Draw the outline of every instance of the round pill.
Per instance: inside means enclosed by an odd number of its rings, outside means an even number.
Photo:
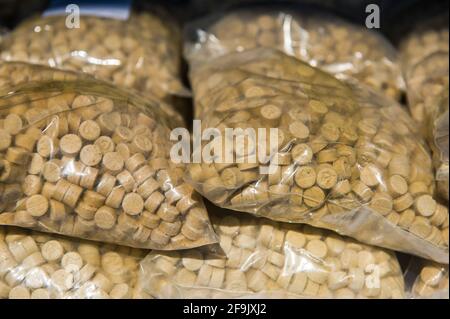
[[[333,188],[336,184],[338,179],[338,175],[334,169],[325,167],[326,168],[319,169],[317,173],[317,185],[323,189],[329,189]]]
[[[299,167],[294,177],[295,183],[300,187],[304,189],[312,187],[316,182],[316,172],[313,167],[307,166],[302,166],[304,167]]]
[[[304,191],[304,203],[309,207],[314,208],[319,206],[324,202],[325,198],[325,194],[322,189],[316,186],[312,186],[314,187],[309,188]]]
[[[50,240],[52,241],[47,241],[42,247],[41,251],[43,256],[47,261],[51,262],[59,260],[63,255],[64,251],[62,245],[56,240]]]
[[[67,134],[62,137],[60,141],[60,146],[61,150],[64,154],[69,156],[76,155],[80,150],[82,146],[82,142],[79,136],[74,134]]]
[[[88,141],[94,141],[100,137],[101,131],[100,127],[95,121],[91,120],[87,120],[83,122],[82,122],[79,128],[79,133],[82,138]]]
[[[48,199],[45,197],[41,195],[37,194],[30,197],[26,200],[26,208],[28,212],[31,216],[38,217],[45,215],[48,210],[49,206]]]
[[[436,202],[430,195],[426,194],[419,197],[415,200],[415,206],[418,212],[423,216],[428,217],[433,215],[436,210],[437,206]]]
[[[135,193],[130,193],[126,194],[122,202],[122,207],[124,211],[128,214],[133,216],[136,215],[140,214],[143,210],[144,206],[144,202],[141,196]]]
[[[95,214],[94,219],[96,225],[100,228],[106,230],[112,229],[116,222],[116,215],[115,210],[111,208],[106,206],[103,206],[99,208]]]
[[[102,163],[106,170],[107,169],[111,174],[115,175],[117,174],[123,169],[124,165],[124,161],[120,154],[116,152],[108,152],[103,156],[103,160]]]
[[[99,148],[95,145],[90,144],[85,146],[81,149],[80,155],[80,159],[82,163],[88,166],[95,166],[101,162],[102,158],[102,154]]]

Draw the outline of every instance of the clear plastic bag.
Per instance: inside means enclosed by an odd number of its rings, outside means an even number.
[[[147,252],[142,250],[120,246],[91,242],[84,240],[66,238],[57,235],[53,235],[13,228],[0,227],[0,299],[141,299],[149,297],[140,289],[138,276],[140,272],[139,263],[145,256]]]
[[[180,116],[169,106],[156,99],[143,98],[121,90],[105,82],[84,79],[73,81],[58,80],[27,83],[1,89],[8,94],[0,96],[0,224],[24,227],[42,231],[141,248],[176,249],[190,248],[217,242],[201,198],[182,178],[185,169],[183,165],[173,163],[169,156],[172,143],[167,140],[171,129],[183,125]]]
[[[439,195],[448,202],[449,198],[449,105],[448,86],[443,91],[440,97],[442,99],[435,105],[429,106],[435,108],[430,115],[429,123],[427,124],[428,130],[428,140],[433,153],[433,162],[435,167],[436,173],[437,190]]]
[[[166,17],[148,12],[139,13],[133,12],[127,21],[87,16],[81,16],[80,21],[80,28],[66,28],[66,16],[35,17],[27,20],[17,27],[4,41],[0,49],[2,59],[8,61],[17,61],[41,64],[68,70],[81,71],[94,75],[99,79],[111,81],[115,84],[134,89],[143,94],[148,93],[155,94],[161,98],[165,98],[172,94],[186,94],[181,81],[180,73],[181,55],[179,30]]]
[[[200,193],[219,206],[287,222],[306,223],[322,228],[330,229],[368,244],[406,252],[448,264],[448,208],[437,203],[432,196],[435,184],[431,158],[414,122],[399,104],[378,94],[344,83],[321,71],[278,51],[259,48],[221,57],[201,67],[194,67],[191,72],[196,111],[203,128],[216,128],[219,133],[213,141],[203,141],[202,150],[204,154],[212,144],[229,147],[216,154],[220,147],[212,148],[214,158],[190,164],[187,178]],[[269,135],[268,128],[277,128],[274,146]],[[252,136],[248,131],[261,129],[265,134]],[[232,138],[227,135],[226,128],[234,129]],[[232,161],[226,161],[229,154]],[[270,168],[264,172],[261,167]]]
[[[197,22],[188,27],[188,31],[193,39],[185,45],[185,55],[191,64],[201,63],[221,55],[232,52],[238,52],[257,47],[266,47],[279,49],[287,54],[292,55],[314,66],[333,74],[341,79],[354,78],[370,87],[383,91],[386,95],[398,99],[404,89],[404,85],[397,59],[397,53],[390,43],[378,34],[365,28],[350,24],[338,18],[316,10],[296,8],[291,6],[279,7],[264,6],[260,7],[253,7],[232,11],[216,18],[212,17]]]
[[[448,77],[449,69],[448,63],[449,57],[449,41],[448,12],[439,16],[435,16],[420,23],[409,35],[404,38],[400,44],[400,53],[403,72],[407,87],[407,93],[409,106],[413,117],[418,123],[423,124],[426,122],[427,102],[442,93],[442,89],[449,83]]]
[[[430,299],[449,299],[449,278],[448,265],[444,265],[416,258],[412,258],[405,273],[405,280],[407,287],[407,298],[421,299],[423,298]]]
[[[436,173],[438,195],[448,202],[449,195],[448,150],[449,145],[448,138],[448,108],[449,66],[449,45],[448,12],[447,16],[435,18],[430,22],[420,26],[404,40],[401,47],[403,70],[407,86],[407,92],[408,104],[413,118],[417,121],[433,152],[434,165]]]
[[[449,52],[449,34],[448,21],[449,17],[448,12],[443,14],[429,18],[417,24],[417,26],[406,36],[404,36],[400,44],[400,53],[403,71],[406,80],[408,80],[411,69],[415,68],[416,65],[428,57],[438,52]],[[432,72],[428,74],[432,77]]]
[[[422,60],[411,68],[405,76],[407,84],[407,91],[408,105],[413,118],[420,124],[425,135],[428,129],[427,125],[430,118],[436,110],[436,106],[445,95],[449,84],[449,52],[436,52]]]
[[[332,298],[402,298],[404,294],[404,284],[401,270],[395,255],[382,249],[367,246],[325,230],[316,229],[311,226],[277,223],[261,218],[257,219],[248,215],[237,215],[230,212],[218,212],[216,208],[210,210],[212,222],[220,238],[220,250],[206,247],[179,252],[163,252],[153,251],[141,262],[142,274],[141,288],[148,294],[156,298]]]

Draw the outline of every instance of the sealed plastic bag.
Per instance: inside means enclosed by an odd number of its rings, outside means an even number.
[[[205,65],[193,68],[191,74],[197,115],[202,121],[203,130],[215,128],[214,140],[203,139],[202,154],[213,152],[212,158],[202,156],[197,164],[194,155],[189,166],[188,179],[200,193],[219,206],[287,222],[306,223],[319,227],[330,229],[369,244],[411,253],[448,264],[448,210],[433,199],[434,181],[431,159],[414,123],[400,105],[375,93],[346,84],[319,70],[277,51],[265,49],[256,49],[221,57]]]
[[[202,63],[206,60],[232,52],[238,52],[257,47],[265,47],[276,48],[307,62],[313,66],[318,67],[341,78],[352,77],[371,87],[381,90],[390,97],[399,98],[404,86],[395,50],[389,43],[378,34],[365,28],[350,24],[333,16],[306,8],[288,6],[282,7],[251,7],[233,11],[217,18],[211,17],[193,24],[189,29],[194,40],[186,45],[185,54],[191,63]]]
[[[423,133],[427,138],[428,143],[433,152],[434,165],[436,172],[437,187],[439,195],[448,202],[448,182],[449,178],[448,167],[448,132],[449,128],[448,119],[449,54],[449,44],[448,13],[441,17],[437,17],[421,25],[402,42],[401,47],[403,70],[407,86],[408,105],[413,117],[419,124]]]
[[[449,41],[448,12],[446,14],[429,19],[417,26],[400,44],[400,50],[403,72],[407,87],[408,102],[413,118],[421,124],[425,124],[427,113],[427,102],[439,95],[448,83],[448,78],[449,68],[448,64],[449,56]]]
[[[429,120],[427,125],[428,131],[427,137],[431,148],[433,152],[433,161],[436,172],[437,190],[439,195],[448,202],[449,198],[449,104],[448,87],[446,87],[442,93],[441,100],[434,105],[431,105],[434,109],[430,115]]]
[[[0,299],[128,299],[133,298],[140,299],[149,297],[139,288],[139,262],[145,257],[146,251],[126,247],[103,244],[53,235],[13,228],[0,227]]]
[[[402,273],[395,255],[382,249],[367,246],[328,231],[313,228],[309,226],[277,223],[244,215],[238,215],[227,212],[220,214],[215,212],[211,217],[214,227],[219,235],[222,251],[207,250],[202,248],[170,253],[152,251],[142,262],[141,288],[148,294],[156,298],[403,298],[404,288]]]
[[[171,107],[155,100],[141,98],[116,88],[105,82],[85,80],[79,81],[56,81],[33,82],[2,89],[6,94],[0,97],[0,224],[20,226],[37,230],[141,248],[175,249],[190,248],[217,242],[201,199],[183,179],[184,166],[174,164],[169,157],[171,143],[167,140],[171,129],[181,125],[180,118]]]
[[[449,82],[449,52],[436,52],[418,63],[410,69],[408,74],[405,76],[407,83],[407,91],[408,103],[412,116],[421,126],[424,131],[428,130],[427,125],[430,118],[436,110],[436,105],[447,93]]]
[[[180,79],[180,39],[179,32],[170,21],[166,21],[164,17],[148,12],[131,14],[127,21],[88,16],[82,16],[80,20],[80,28],[66,28],[66,16],[35,17],[24,22],[15,29],[4,41],[0,49],[2,59],[9,61],[20,61],[46,65],[59,68],[86,72],[94,75],[100,79],[112,81],[117,85],[135,89],[141,93],[149,93],[156,94],[160,97],[165,97],[171,93],[175,94],[184,92]]]
[[[404,75],[408,78],[410,70],[414,68],[419,63],[428,57],[438,52],[449,52],[449,29],[448,24],[449,20],[448,11],[441,14],[430,18],[429,18],[417,24],[415,28],[410,31],[408,35],[403,37],[400,46],[400,53]],[[434,76],[431,72],[428,76]]]
[[[449,299],[449,280],[448,265],[444,265],[425,260],[420,260],[417,258],[412,258],[405,273],[405,279],[408,291],[407,295],[409,298],[420,299],[424,298],[429,299]]]

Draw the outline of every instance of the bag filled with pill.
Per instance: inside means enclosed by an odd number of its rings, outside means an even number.
[[[14,228],[7,228],[0,225],[0,299],[131,299],[141,299],[149,297],[139,287],[139,262],[145,257],[146,251],[127,247],[104,244]]]
[[[406,252],[448,264],[448,208],[438,204],[432,196],[435,184],[431,158],[416,125],[398,103],[375,92],[342,82],[316,68],[274,50],[260,48],[223,56],[201,66],[192,68],[190,76],[193,87],[196,111],[204,130],[215,127],[215,133],[203,139],[202,152],[213,156],[202,156],[197,164],[192,156],[187,178],[200,193],[219,206],[287,222],[306,223],[319,227],[330,229],[369,244]]]
[[[407,91],[408,105],[413,118],[421,125],[423,130],[426,131],[429,117],[437,108],[433,104],[437,98],[445,96],[449,82],[449,40],[448,13],[441,16],[434,17],[420,24],[404,38],[400,45],[400,52],[402,68],[407,87]]]
[[[397,60],[397,53],[390,43],[379,34],[364,27],[354,25],[328,13],[307,7],[287,5],[281,6],[255,6],[239,8],[220,15],[208,17],[193,23],[187,27],[187,35],[188,39],[185,49],[185,54],[191,64],[195,62],[202,63],[206,60],[232,52],[240,52],[257,47],[266,47],[275,48],[309,63],[313,66],[318,67],[342,79],[355,79],[396,99],[400,98],[404,87],[401,70]]]
[[[448,203],[449,197],[449,97],[448,86],[446,86],[438,96],[435,96],[426,100],[425,105],[426,113],[425,122],[422,124],[427,140],[432,152],[433,164],[435,169],[436,187],[437,193],[442,199],[444,201]],[[448,72],[447,74],[447,81],[448,79]]]
[[[182,126],[181,117],[169,106],[156,99],[143,98],[117,88],[106,82],[85,79],[81,80],[58,80],[30,82],[0,89],[0,139],[0,224],[18,226],[48,232],[140,248],[175,249],[191,248],[212,243],[217,241],[200,196],[183,180],[184,166],[171,161],[169,155],[172,144],[168,139],[171,129]]]
[[[208,208],[214,227],[220,238],[220,249],[215,250],[199,248],[180,252],[163,252],[153,251],[141,262],[141,286],[145,293],[156,298],[400,298],[404,297],[404,284],[401,270],[395,255],[382,249],[368,246],[326,230],[318,229],[305,225],[276,223],[266,219],[232,213]]]
[[[162,12],[132,12],[128,20],[122,20],[89,16],[81,16],[79,28],[66,28],[66,15],[59,16],[35,17],[26,20],[5,38],[0,49],[0,58],[7,61],[19,61],[46,65],[63,69],[86,72],[94,75],[99,79],[111,81],[117,85],[137,90],[141,94],[151,93],[161,98],[167,98],[172,94],[186,95],[186,90],[181,83],[180,70],[181,60],[180,35],[175,23]]]
[[[440,264],[430,261],[417,258],[411,258],[404,275],[407,294],[407,298],[422,299],[449,299],[449,276],[448,265]]]
[[[402,66],[407,88],[408,105],[413,118],[417,121],[433,152],[434,166],[436,171],[437,189],[440,196],[448,202],[448,183],[449,178],[448,167],[448,97],[449,75],[449,43],[448,12],[420,25],[404,39],[400,46],[401,50]]]
[[[448,92],[449,88],[447,87],[441,99],[438,103],[438,105],[430,117],[429,124],[427,125],[428,129],[428,135],[427,135],[433,154],[433,161],[436,172],[437,190],[439,195],[448,202],[449,198],[449,99]]]

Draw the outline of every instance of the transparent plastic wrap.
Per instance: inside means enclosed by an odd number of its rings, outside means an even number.
[[[435,109],[430,105],[429,101],[433,101],[435,97],[440,95],[449,82],[449,44],[448,9],[447,12],[433,17],[417,24],[417,27],[405,37],[400,44],[400,53],[402,64],[403,74],[406,82],[408,102],[413,118],[422,125],[428,121],[430,107],[432,113]]]
[[[150,297],[140,290],[138,277],[140,272],[139,263],[146,255],[146,251],[127,247],[96,243],[83,240],[66,238],[57,235],[53,235],[13,228],[0,227],[0,299],[131,299],[141,299]]]
[[[148,98],[144,99],[119,89],[108,83],[95,80],[60,81],[59,80],[28,83],[3,89],[7,94],[0,96],[0,224],[17,226],[48,232],[140,248],[177,249],[190,248],[217,242],[201,198],[182,178],[186,167],[172,163],[169,156],[172,143],[166,139],[174,127],[182,126],[180,118],[170,106]]]
[[[9,36],[5,38],[0,49],[2,59],[8,61],[19,61],[45,65],[93,74],[99,79],[111,81],[115,84],[134,89],[142,94],[151,92],[161,98],[167,97],[171,94],[186,94],[181,81],[180,73],[181,55],[179,31],[174,23],[163,15],[149,12],[138,13],[134,12],[127,21],[89,16],[82,16],[80,20],[80,28],[66,28],[66,16],[35,17],[27,20],[18,26]]]
[[[192,41],[187,43],[185,47],[185,55],[191,64],[202,63],[212,58],[232,52],[238,52],[257,47],[266,47],[279,49],[287,54],[292,55],[314,66],[333,74],[341,79],[354,78],[371,87],[382,91],[388,96],[398,99],[404,89],[404,85],[395,49],[380,35],[365,28],[351,24],[331,15],[309,8],[287,6],[283,7],[271,6],[251,7],[233,11],[215,18],[211,17],[192,24],[188,29],[188,33]]]
[[[400,53],[403,71],[407,80],[410,70],[423,60],[432,55],[438,52],[449,52],[449,28],[448,26],[449,20],[448,9],[446,13],[427,19],[425,21],[417,23],[417,27],[406,36],[404,36],[400,44]]]
[[[405,273],[405,280],[408,292],[407,294],[408,298],[421,299],[449,299],[449,278],[448,265],[444,265],[425,260],[423,260],[416,258],[412,258]]]
[[[440,51],[428,56],[412,67],[406,75],[408,105],[413,118],[414,118],[422,128],[424,135],[428,129],[427,125],[430,119],[436,111],[437,105],[445,96],[448,89],[449,81],[449,53]]]
[[[152,251],[142,262],[141,286],[144,292],[156,298],[353,298],[402,298],[404,294],[404,284],[401,270],[395,255],[382,249],[367,246],[325,230],[317,229],[307,225],[300,225],[276,223],[263,218],[255,218],[248,215],[239,215],[228,212],[217,213],[217,208],[210,210],[213,225],[219,235],[221,249],[209,250],[203,248],[171,253]]]
[[[72,71],[60,70],[44,66],[21,62],[4,62],[0,61],[0,89],[20,84],[32,81],[42,81],[63,80],[67,81],[80,80],[92,80],[93,77],[87,74]]]
[[[429,122],[427,126],[428,128],[428,138],[430,146],[433,152],[433,160],[436,172],[437,192],[442,198],[448,202],[449,198],[449,92],[448,86],[442,91],[441,99],[430,116]]]
[[[202,129],[215,128],[217,134],[202,142],[202,153],[211,152],[213,156],[189,165],[187,180],[203,195],[218,206],[251,213],[280,221],[311,224],[317,227],[330,229],[368,244],[406,252],[448,264],[448,208],[438,204],[432,196],[435,184],[431,158],[414,122],[404,110],[393,100],[342,82],[319,70],[277,51],[260,48],[221,57],[191,71],[196,113],[202,123]],[[268,130],[276,130],[275,139]],[[231,128],[233,136],[226,132]]]

